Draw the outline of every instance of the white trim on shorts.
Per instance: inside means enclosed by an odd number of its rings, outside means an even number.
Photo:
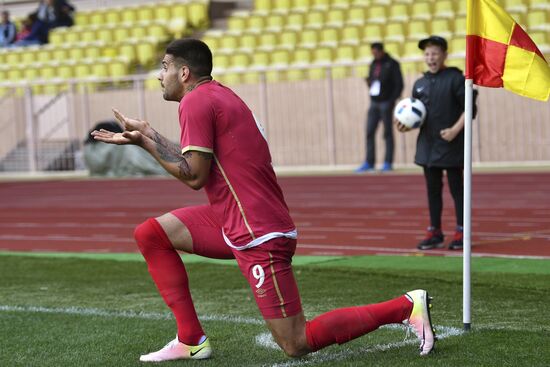
[[[280,232],[274,232],[268,233],[260,237],[256,238],[250,242],[245,245],[241,246],[234,246],[231,242],[226,236],[222,229],[222,235],[226,244],[230,247],[239,251],[258,246],[272,239],[280,237],[285,237],[291,239],[297,239],[297,230],[295,229],[286,233]]]

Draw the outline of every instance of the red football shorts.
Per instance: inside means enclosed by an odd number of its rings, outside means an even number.
[[[301,303],[291,264],[296,247],[297,241],[283,237],[273,239],[255,247],[240,251],[233,249],[226,244],[222,235],[222,227],[215,217],[209,205],[176,209],[172,212],[186,227],[192,236],[194,253],[201,256],[219,259],[236,259],[242,273],[249,283],[260,311],[265,319],[285,318],[299,314],[302,310]]]

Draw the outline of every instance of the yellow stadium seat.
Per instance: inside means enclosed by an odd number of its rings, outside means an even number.
[[[252,54],[251,59],[251,66],[260,67],[265,67],[269,65],[270,61],[270,53],[266,51],[257,51]]]
[[[105,24],[119,24],[121,21],[121,12],[119,8],[108,8],[105,13]]]
[[[76,63],[75,61],[69,60],[70,61],[65,61],[59,64],[59,65],[56,70],[56,74],[59,78],[66,79],[70,79],[74,77],[74,70]]]
[[[310,28],[317,28],[319,29],[323,27],[325,23],[325,21],[324,17],[325,13],[322,11],[316,10],[318,11],[311,11],[307,13],[306,13],[304,26]]]
[[[319,38],[319,34],[318,30],[314,29],[304,29],[300,34],[299,46],[312,48],[316,46],[317,45],[319,41],[318,36]]]
[[[244,11],[244,12],[240,11],[242,12],[234,12],[228,20],[228,30],[233,31],[244,31],[247,27],[247,17],[249,16],[249,12]]]
[[[452,67],[456,67],[463,71],[465,70],[465,60],[462,56],[462,58],[458,57],[451,57],[453,58],[448,58],[446,61],[446,65]]]
[[[547,1],[549,0],[530,0],[530,9],[534,10],[537,9],[543,9],[550,10],[550,3]]]
[[[135,7],[126,7],[121,9],[120,14],[120,20],[122,23],[133,24],[137,22],[137,12]]]
[[[402,56],[408,58],[418,58],[418,59],[422,58],[422,52],[423,51],[418,48],[418,42],[416,41],[409,41],[404,44],[403,48],[403,52]]]
[[[242,52],[238,52],[230,55],[229,62],[229,67],[232,68],[242,69],[246,68],[250,65],[251,61],[251,57],[250,53]]]
[[[105,59],[95,59],[91,66],[91,72],[90,76],[96,77],[99,78],[107,78],[109,75],[109,64],[111,60],[112,59],[109,58]]]
[[[60,64],[59,62],[55,61],[52,62],[44,63],[41,68],[40,67],[39,74],[41,79],[49,80],[54,79],[57,77],[57,68]]]
[[[85,12],[79,12],[79,11],[75,13],[74,17],[75,25],[81,26],[85,26],[90,24],[89,19],[89,13]]]
[[[519,12],[526,13],[528,9],[529,5],[525,0],[505,0],[504,3],[504,8],[509,12]]]
[[[345,10],[349,8],[352,4],[352,1],[348,0],[332,0],[331,4],[331,8],[336,9],[341,9]]]
[[[113,78],[121,77],[125,76],[129,74],[129,67],[128,60],[122,57],[118,57],[113,59],[108,63],[109,76]]]
[[[23,49],[23,51],[20,56],[21,56],[20,59],[22,64],[31,64],[35,62],[37,62],[37,55],[39,50],[39,46],[31,46]]]
[[[136,46],[136,51],[138,63],[143,66],[151,66],[157,63],[156,52],[156,42],[149,40],[141,40]]]
[[[454,19],[453,31],[454,29],[453,36],[456,37],[462,36],[465,37],[466,35],[466,17],[458,17]]]
[[[198,28],[202,28],[208,26],[209,22],[208,15],[208,6],[206,2],[198,1],[193,2],[189,3],[187,8],[188,12],[188,18],[189,22],[193,27]]]
[[[256,34],[250,33],[245,33],[239,37],[239,44],[238,48],[241,50],[245,50],[249,52],[255,50],[258,46],[258,38]]]
[[[272,52],[270,58],[272,67],[273,66],[288,66],[290,62],[291,59],[290,54],[288,50],[281,49],[277,49]]]
[[[68,49],[68,60],[72,60],[77,61],[82,59],[85,58],[85,53],[84,49],[85,45],[74,45]]]
[[[213,55],[213,65],[216,69],[220,69],[224,70],[230,67],[230,59],[229,54],[219,52]]]
[[[255,0],[254,3],[254,9],[260,11],[262,11],[268,13],[273,9],[271,0]]]
[[[378,5],[376,6],[372,6],[369,8],[368,15],[368,22],[373,23],[385,23],[387,20],[387,15],[386,8],[387,7]]]
[[[378,24],[369,24],[365,26],[364,25],[362,32],[362,38],[363,42],[371,43],[374,42],[380,42],[383,38],[383,33],[382,26]]]
[[[456,0],[456,6],[455,11],[456,15],[461,16],[466,16],[467,4],[467,0]]]
[[[394,41],[403,42],[405,39],[405,27],[403,23],[391,23],[386,25],[386,33],[384,39],[386,41]]]
[[[206,32],[205,33],[202,38],[202,41],[206,43],[212,51],[213,52],[221,48],[221,42],[223,34],[223,32],[219,30],[210,30]]]
[[[279,12],[284,13],[288,12],[292,7],[292,1],[290,0],[273,0],[272,4],[273,6],[272,10],[275,12]]]
[[[370,62],[373,58],[371,49],[371,45],[366,43],[363,43],[356,48],[355,56],[357,61],[366,61]]]
[[[155,90],[155,91],[160,89],[160,83],[158,79],[159,72],[156,70],[151,70],[147,75],[147,77],[144,82],[145,88],[147,90]]]
[[[345,23],[346,17],[346,13],[344,9],[340,9],[336,8],[337,9],[330,9],[326,14],[326,20],[325,24],[329,26],[339,27],[343,27]]]
[[[301,30],[304,26],[305,23],[304,14],[300,13],[291,13],[286,17],[285,28],[286,29]]]
[[[116,28],[116,26],[107,26],[105,27],[99,28],[96,32],[96,40],[98,40],[107,43],[112,43],[114,40],[114,31]]]
[[[429,36],[431,32],[429,26],[428,21],[422,20],[412,20],[407,25],[407,38],[410,40],[418,40],[423,39]]]
[[[144,29],[144,27],[136,27],[124,26],[122,25],[117,27],[112,30],[112,35],[115,42],[121,42],[125,41],[130,38],[131,38],[131,31],[137,30],[138,32],[141,30],[143,36],[145,34]],[[138,34],[136,38],[143,38],[139,36]]]
[[[67,33],[67,29],[64,27],[59,27],[61,28],[56,28],[50,31],[49,33],[48,40],[50,44],[56,44],[60,45],[65,43],[65,36]]]
[[[293,0],[292,3],[292,7],[291,9],[295,11],[297,10],[306,11],[310,10],[312,2],[312,0]]]
[[[68,59],[68,47],[59,46],[54,49],[51,51],[52,60],[60,62],[65,60]]]
[[[94,25],[102,25],[106,23],[105,14],[106,16],[106,11],[102,9],[98,9],[100,10],[96,10],[89,13],[89,24]]]
[[[230,52],[237,49],[239,46],[239,39],[241,37],[237,35],[225,34],[221,37],[219,45],[221,46],[217,49],[224,52]]]
[[[449,19],[441,18],[437,19],[432,20],[431,25],[431,33],[435,35],[438,35],[445,38],[450,38],[453,34]]]
[[[408,20],[409,18],[409,9],[408,4],[400,3],[395,3],[389,6],[389,14],[388,18],[390,21],[399,22],[403,22]]]
[[[287,48],[291,49],[295,48],[298,43],[299,33],[291,30],[287,30],[282,32],[279,34],[279,40],[278,45],[283,48]]]
[[[550,30],[550,15],[548,11],[544,10],[536,10],[530,11],[527,15],[527,25],[530,30]]]
[[[275,32],[262,32],[258,37],[258,47],[256,47],[260,50],[270,50],[274,49],[277,45],[278,42],[277,37],[277,33]]]
[[[6,55],[7,55],[9,51],[5,48],[0,48],[0,71],[6,62]]]
[[[384,44],[384,48],[386,52],[392,55],[396,58],[400,58],[402,54],[402,43],[400,42],[385,42]]]
[[[412,19],[423,20],[428,20],[432,18],[432,2],[428,1],[415,1],[411,6],[411,17]]]
[[[281,14],[269,14],[266,18],[266,22],[265,20],[266,26],[266,30],[273,31],[279,31],[284,28],[285,24],[285,20],[286,16],[284,16]]]
[[[366,23],[367,21],[367,13],[365,8],[363,7],[352,7],[348,9],[347,16],[347,24],[352,25],[362,25]]]
[[[320,30],[320,35],[319,44],[323,46],[328,46],[335,47],[339,42],[339,29],[334,27],[327,27]]]
[[[348,25],[341,29],[341,35],[340,42],[345,45],[356,45],[360,43],[361,41],[361,28],[358,26],[352,25]]]
[[[453,0],[439,0],[434,2],[434,9],[433,14],[435,18],[453,18],[455,14],[454,5],[453,6],[454,2]]]
[[[331,6],[331,0],[312,0],[310,6],[312,9],[324,11],[328,10]]]
[[[7,71],[7,78],[10,82],[14,82],[19,81],[23,79],[23,72],[24,74],[25,67],[20,65],[11,65],[9,69]]]
[[[158,40],[158,42],[163,42],[167,41],[170,37],[167,28],[162,23],[158,22],[152,22],[146,26],[148,36],[154,38]]]
[[[155,18],[157,21],[168,22],[172,17],[171,10],[171,6],[168,4],[161,4],[163,3],[156,5],[154,8],[154,14]]]
[[[293,52],[292,58],[292,62],[289,68],[286,73],[287,80],[292,81],[303,80],[305,77],[305,73],[304,69],[298,67],[306,66],[310,64],[312,60],[311,52],[309,49],[299,48]]]
[[[42,66],[43,65],[39,63],[35,63],[22,68],[22,77],[23,79],[31,82],[36,80],[39,79],[39,72]]]
[[[80,41],[85,42],[93,42],[97,40],[97,28],[89,27],[88,27],[81,32],[80,33]]]
[[[449,45],[449,49],[448,51],[450,55],[457,56],[463,56],[465,55],[466,47],[466,41],[464,37],[457,37],[459,38],[454,38],[450,41]]]
[[[85,59],[94,59],[105,56],[108,56],[103,54],[103,49],[105,44],[102,42],[99,41],[88,44],[84,49]]]
[[[118,45],[118,55],[119,55],[127,59],[129,63],[135,63],[137,60],[136,50],[136,46],[138,41],[134,40],[128,40]]]
[[[542,53],[548,52],[550,49],[550,36],[548,32],[542,31],[538,30],[540,31],[530,31],[529,34],[530,37],[537,46]]]
[[[140,22],[150,22],[154,20],[156,18],[155,15],[154,5],[150,5],[148,4],[146,5],[142,5],[136,10],[137,14],[136,13],[137,21]]]
[[[333,66],[332,67],[332,76],[335,78],[344,78],[352,76],[353,72],[353,68],[351,66],[356,57],[355,54],[355,47],[350,45],[345,46],[339,46],[335,51],[335,55],[334,64],[338,64]],[[339,64],[345,64],[343,65],[337,65]],[[350,65],[344,65],[348,63]]]
[[[266,27],[266,17],[262,15],[256,14],[252,14],[247,18],[246,27],[248,31],[258,31],[258,32],[262,30]]]

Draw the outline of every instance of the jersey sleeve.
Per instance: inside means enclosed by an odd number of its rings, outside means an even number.
[[[214,145],[215,121],[215,115],[212,106],[207,102],[198,98],[194,98],[187,101],[183,100],[179,107],[179,118],[181,130],[180,143],[182,154],[191,150],[209,153],[213,153]]]

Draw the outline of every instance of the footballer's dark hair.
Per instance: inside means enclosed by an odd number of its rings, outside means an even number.
[[[383,43],[379,42],[373,42],[375,43],[371,43],[371,49],[375,49],[379,51],[384,51],[384,47]]]
[[[212,69],[212,53],[208,46],[201,40],[189,38],[173,40],[167,47],[165,53],[171,55],[182,65],[188,66],[192,74],[196,77],[201,77],[210,76]]]

